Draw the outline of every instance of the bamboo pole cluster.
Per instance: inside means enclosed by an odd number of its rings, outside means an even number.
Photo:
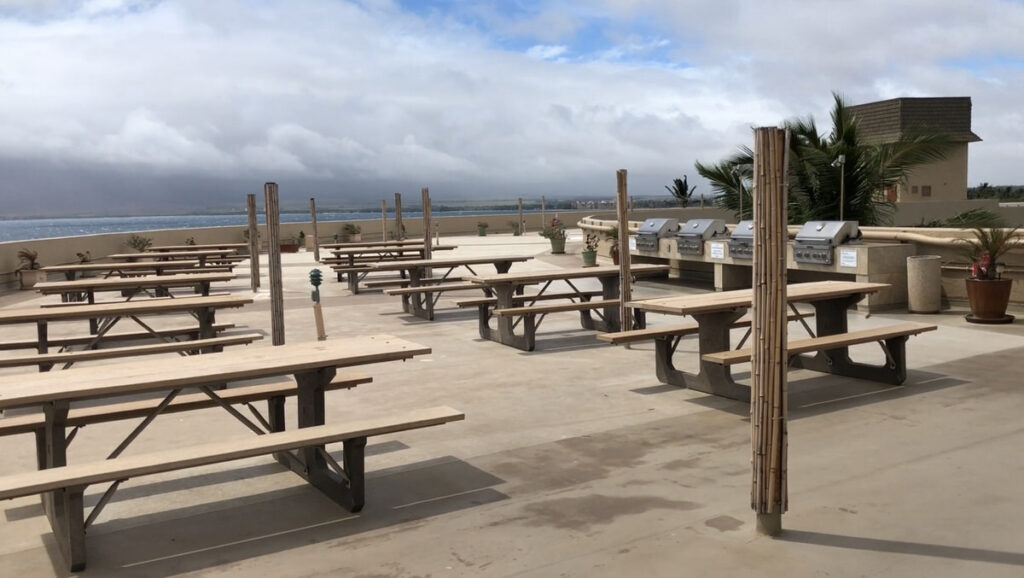
[[[255,294],[260,286],[260,262],[259,255],[260,251],[259,234],[257,215],[257,208],[255,194],[247,194],[247,207],[249,240],[250,273],[251,289]]]
[[[781,514],[787,510],[787,434],[786,430],[787,402],[787,271],[786,267],[787,231],[787,191],[788,132],[774,127],[763,127],[755,129],[754,168],[755,190],[753,214],[755,225],[753,264],[751,404],[752,483],[751,504],[756,513],[759,532],[775,535],[781,530]]]
[[[270,285],[271,329],[272,345],[283,345],[285,341],[285,336],[281,257],[280,252],[280,228],[278,187],[277,183],[265,183],[265,208],[268,237],[268,265]]]

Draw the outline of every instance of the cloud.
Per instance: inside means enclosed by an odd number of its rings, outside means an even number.
[[[996,0],[834,3],[823,0],[680,2],[649,0],[418,3],[385,0],[288,2],[95,0],[89,2],[7,0],[0,7],[0,161],[24,173],[18,182],[54,186],[30,173],[43,165],[71,179],[84,174],[90,190],[76,192],[102,202],[113,181],[137,184],[141,199],[174,176],[209,187],[208,198],[271,180],[298,182],[353,199],[397,187],[430,186],[436,197],[612,194],[615,169],[628,168],[634,194],[663,194],[662,185],[686,172],[701,191],[692,162],[717,160],[750,140],[750,127],[811,114],[824,127],[833,89],[854,103],[901,96],[973,96],[975,130],[985,141],[971,146],[971,182],[1014,183],[1022,180],[1013,167],[1023,123],[1015,101],[1024,86],[1024,6]],[[0,183],[0,202],[25,193]]]

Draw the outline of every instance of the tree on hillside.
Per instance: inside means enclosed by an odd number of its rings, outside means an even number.
[[[686,207],[688,204],[696,188],[696,186],[689,187],[686,174],[681,180],[677,178],[673,180],[673,186],[664,186],[677,200],[681,207]]]
[[[833,92],[834,106],[831,114],[832,126],[830,134],[819,134],[813,118],[789,120],[783,126],[790,129],[788,213],[790,223],[798,224],[811,220],[839,220],[840,191],[845,190],[843,219],[859,221],[861,225],[877,225],[890,223],[894,205],[881,194],[885,189],[904,182],[911,169],[917,166],[942,159],[949,145],[949,139],[943,134],[925,131],[906,131],[895,141],[883,143],[866,143],[860,138],[857,121],[840,96]],[[740,219],[749,216],[752,207],[753,151],[741,145],[739,152],[715,164],[694,163],[698,172],[711,183],[716,205],[736,212]],[[738,211],[742,197],[743,215]]]

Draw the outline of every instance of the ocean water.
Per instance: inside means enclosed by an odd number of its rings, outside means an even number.
[[[92,234],[170,229],[190,229],[208,227],[237,226],[245,227],[249,224],[246,214],[219,214],[213,215],[151,216],[131,217],[89,217],[38,219],[0,219],[0,242],[87,235]],[[338,212],[317,212],[317,221],[380,220],[381,213]],[[516,214],[516,210],[467,211],[434,211],[433,215],[438,217],[468,215]],[[299,213],[280,213],[280,223],[309,222],[309,212]],[[416,211],[403,211],[403,219],[421,218],[422,214]],[[265,223],[264,215],[257,215],[259,223]],[[394,214],[388,212],[389,221],[394,218]]]

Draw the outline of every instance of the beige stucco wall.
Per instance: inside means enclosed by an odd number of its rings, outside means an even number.
[[[901,185],[897,188],[898,202],[926,202],[966,200],[966,194],[968,179],[968,143],[956,143],[946,154],[946,158],[941,161],[921,166],[911,171],[905,185]],[[931,186],[931,197],[926,197],[921,194],[922,186]],[[913,187],[918,187],[915,195]]]

